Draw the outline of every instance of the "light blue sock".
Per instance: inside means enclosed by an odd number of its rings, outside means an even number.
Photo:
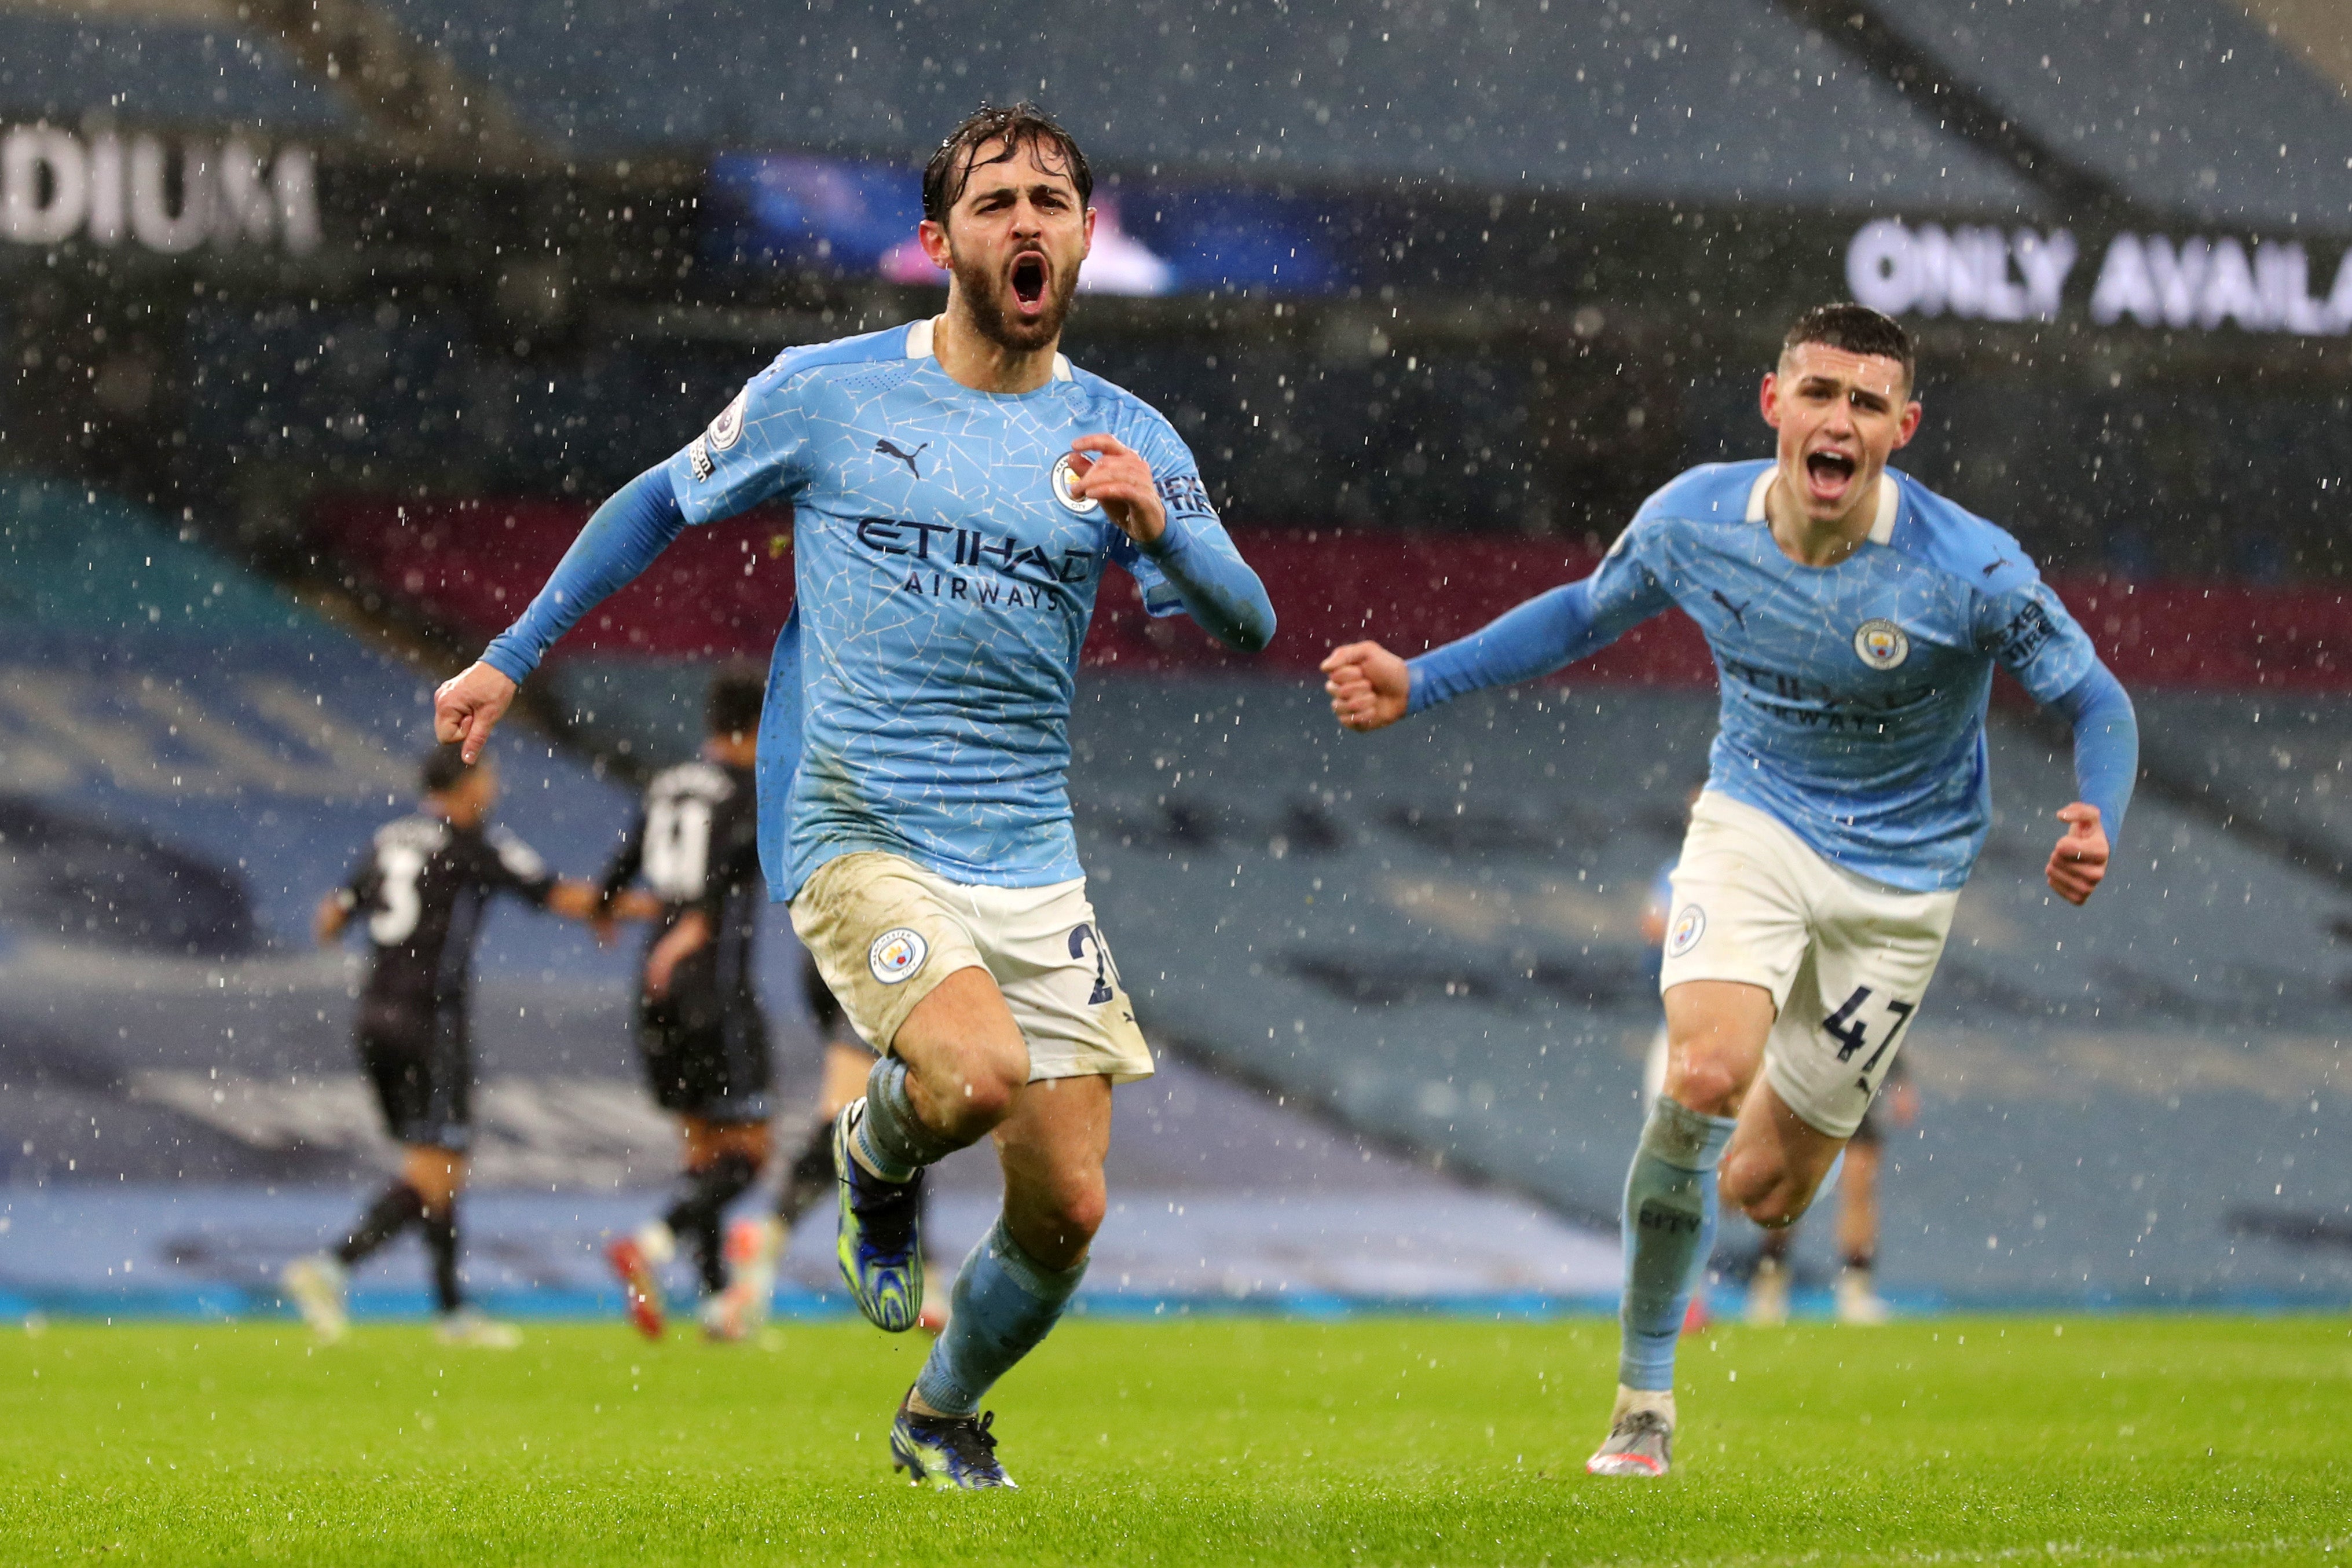
[[[868,1170],[887,1182],[908,1182],[921,1168],[955,1151],[960,1146],[930,1130],[919,1117],[907,1087],[908,1069],[902,1058],[884,1056],[869,1071],[865,1110],[855,1129],[855,1152]]]
[[[1712,1252],[1718,1217],[1717,1165],[1736,1124],[1734,1119],[1695,1113],[1662,1094],[1653,1107],[1627,1178],[1622,1228],[1625,1259],[1625,1281],[1621,1310],[1621,1384],[1639,1390],[1671,1391],[1676,1342],[1693,1290]]]
[[[914,1388],[923,1404],[945,1415],[971,1415],[989,1389],[1050,1331],[1086,1273],[1086,1261],[1064,1270],[1047,1269],[1026,1254],[1013,1238],[1001,1217],[965,1259],[954,1284],[949,1325],[932,1348]]]

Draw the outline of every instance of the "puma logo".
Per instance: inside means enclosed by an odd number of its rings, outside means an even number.
[[[2009,559],[2004,557],[1999,559],[1982,568],[1982,575],[1989,577],[2001,567],[2010,563]]]
[[[925,442],[910,451],[901,449],[887,438],[879,438],[873,448],[876,453],[887,455],[905,463],[914,477],[919,479],[921,476],[916,459],[932,443]]]
[[[1731,601],[1719,590],[1711,590],[1712,596],[1732,614],[1738,625],[1744,629],[1745,626],[1744,613],[1745,604],[1736,605]]]

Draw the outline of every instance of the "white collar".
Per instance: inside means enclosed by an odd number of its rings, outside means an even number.
[[[935,330],[940,318],[934,317],[919,321],[909,325],[906,344],[906,357],[912,359],[932,358]],[[1074,382],[1074,374],[1067,358],[1057,352],[1055,357],[1052,379],[1063,382]]]
[[[1867,537],[1869,542],[1884,546],[1890,543],[1900,508],[1899,486],[1891,474],[1883,471],[1879,481],[1875,516]],[[1756,522],[1766,521],[1766,496],[1778,471],[1776,464],[1759,475],[1750,490],[1746,510],[1746,521]]]

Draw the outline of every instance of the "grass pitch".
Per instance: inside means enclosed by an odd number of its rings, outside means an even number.
[[[189,1563],[1449,1563],[1972,1562],[2002,1559],[2342,1561],[2352,1549],[2352,1338],[2340,1320],[1952,1320],[1874,1330],[1720,1331],[1686,1347],[1676,1475],[1664,1482],[1598,1482],[1580,1474],[1613,1385],[1614,1325],[1592,1321],[1535,1325],[1419,1320],[1068,1324],[991,1400],[1017,1493],[966,1497],[910,1490],[887,1471],[886,1424],[923,1347],[853,1325],[785,1326],[766,1348],[646,1345],[617,1326],[534,1327],[520,1353],[442,1351],[421,1328],[374,1328],[324,1350],[288,1325],[68,1327],[0,1340],[0,1561]]]

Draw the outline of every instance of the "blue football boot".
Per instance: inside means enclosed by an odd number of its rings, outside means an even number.
[[[925,1294],[924,1263],[919,1233],[923,1172],[904,1184],[885,1182],[860,1166],[851,1152],[851,1139],[866,1106],[862,1097],[845,1106],[834,1122],[833,1151],[839,1196],[837,1260],[843,1279],[862,1313],[884,1331],[902,1332],[919,1324]]]
[[[995,1458],[996,1440],[992,1432],[992,1412],[974,1416],[925,1416],[910,1411],[911,1390],[896,1415],[889,1439],[895,1470],[905,1469],[914,1486],[929,1479],[961,1489],[1018,1489]]]

